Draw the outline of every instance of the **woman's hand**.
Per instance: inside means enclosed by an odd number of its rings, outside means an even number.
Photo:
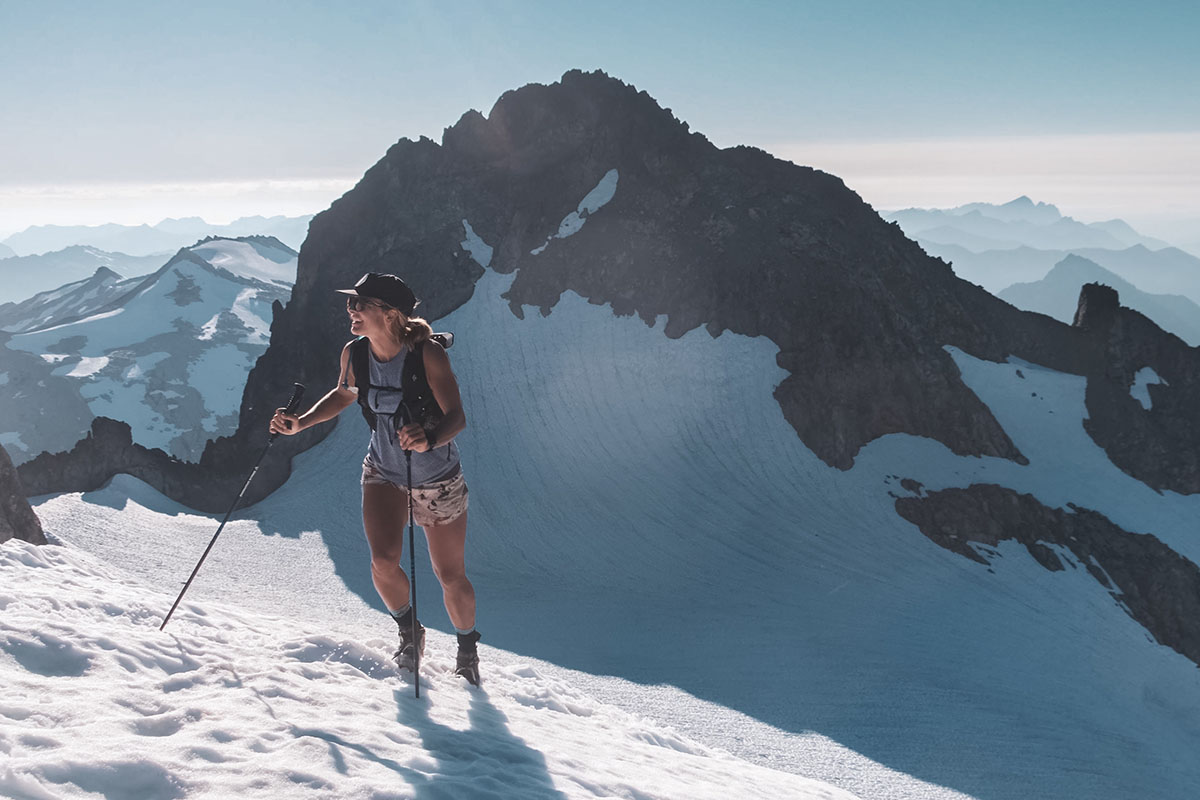
[[[278,408],[270,421],[269,426],[270,432],[273,434],[293,435],[299,432],[301,428],[298,415],[286,413],[285,408]]]
[[[411,423],[401,428],[397,433],[397,438],[400,445],[403,449],[420,453],[426,452],[430,449],[424,428],[417,424]]]

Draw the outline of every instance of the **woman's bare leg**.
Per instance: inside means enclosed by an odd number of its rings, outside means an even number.
[[[375,589],[389,610],[403,609],[410,602],[410,588],[409,579],[400,566],[403,553],[404,530],[408,517],[408,499],[405,491],[392,485],[368,483],[363,486],[363,523],[371,554],[371,573]]]
[[[434,572],[442,586],[444,602],[448,614],[455,627],[461,630],[471,630],[475,624],[475,594],[473,586],[467,578],[465,570],[465,542],[468,513],[464,512],[461,516],[447,524],[427,527],[425,531]]]

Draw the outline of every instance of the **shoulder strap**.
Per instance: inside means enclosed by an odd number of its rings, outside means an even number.
[[[424,342],[416,344],[406,355],[402,371],[402,383],[401,387],[403,402],[397,413],[405,412],[400,417],[426,424],[433,425],[441,418],[441,413],[428,382],[424,360]],[[357,389],[357,401],[364,417],[373,430],[376,423],[376,413],[370,408],[369,393],[372,386],[370,381],[369,344],[365,337],[360,337],[351,343],[350,366],[353,372]],[[430,340],[447,349],[453,342],[453,334],[436,334]]]
[[[365,337],[359,337],[351,344],[350,355],[350,366],[354,375],[357,392],[357,402],[365,419],[373,431],[375,427],[375,415],[369,405],[370,375],[368,341]]]
[[[425,341],[414,346],[406,357],[403,372],[403,396],[409,419],[427,427],[434,427],[442,416],[442,411],[433,395],[427,376],[424,359]]]
[[[424,342],[418,342],[406,355],[402,373],[403,401],[408,422],[422,419],[426,397],[431,394],[428,385],[424,363]]]

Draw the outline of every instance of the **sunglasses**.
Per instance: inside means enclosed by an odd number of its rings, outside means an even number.
[[[348,297],[346,303],[348,310],[355,311],[359,311],[367,307],[375,307],[383,309],[390,309],[393,307],[386,304],[378,302],[373,302],[361,297]]]

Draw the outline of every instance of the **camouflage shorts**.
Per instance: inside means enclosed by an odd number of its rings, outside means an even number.
[[[413,515],[415,523],[425,528],[447,524],[457,519],[467,511],[468,503],[468,490],[462,470],[458,469],[451,477],[414,488],[412,494]],[[407,492],[405,487],[391,482],[379,472],[369,459],[363,461],[362,485],[386,485],[393,486],[403,492]]]

